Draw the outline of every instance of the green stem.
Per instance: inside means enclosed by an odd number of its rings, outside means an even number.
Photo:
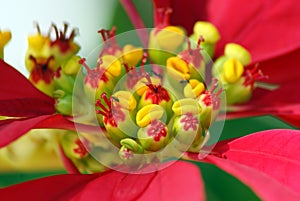
[[[4,60],[4,48],[0,48],[0,59]]]

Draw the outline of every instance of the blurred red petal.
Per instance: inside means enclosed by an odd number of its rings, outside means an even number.
[[[193,30],[194,23],[200,20],[205,20],[207,13],[206,6],[208,1],[204,0],[200,0],[202,1],[196,0],[183,1],[181,0],[172,0],[171,2],[171,6],[173,10],[171,17],[171,23],[172,25],[176,25],[184,27],[187,31],[188,35],[192,34]]]
[[[273,83],[281,84],[284,83],[289,82],[292,80],[298,80],[299,83],[300,72],[299,68],[300,48],[298,48],[298,49],[292,52],[267,60],[260,62],[259,63],[259,67],[263,72],[264,74],[269,76],[269,79],[266,80],[266,82]],[[292,88],[291,87],[290,92]]]
[[[205,200],[203,185],[200,179],[199,171],[197,167],[191,164],[183,162],[176,162],[170,166],[157,172],[145,174],[129,174],[113,171],[106,172],[98,175],[60,175],[27,182],[2,189],[0,189],[1,199],[18,200],[25,197],[29,200],[75,200],[73,201],[87,200],[91,201],[96,200],[134,200],[138,199],[143,201],[150,200],[172,200],[176,201],[183,200],[189,200],[194,201]]]
[[[44,94],[37,89],[20,73],[15,69],[6,63],[2,60],[0,60],[0,115],[5,116],[25,117],[36,116],[44,114],[51,114],[55,112],[54,103],[54,99]]]
[[[37,128],[54,128],[71,129],[75,130],[74,125],[74,124],[66,119],[62,115],[56,114],[52,115],[45,115],[37,117],[29,118],[15,119],[1,120],[0,123],[0,148],[5,146],[23,135],[32,129]],[[73,124],[73,129],[72,127]]]
[[[87,175],[73,174],[75,175],[69,174],[71,175],[60,175],[48,177],[27,182],[0,189],[1,200],[17,201],[26,199],[27,200],[37,201],[40,200],[49,200],[62,201],[71,200],[74,195],[80,191],[87,183],[99,177],[99,175]]]
[[[297,49],[300,47],[300,36],[298,33],[299,28],[300,6],[300,2],[296,0],[286,1],[279,1],[275,3],[271,0],[267,0],[263,1],[255,0],[238,1],[234,0],[225,1],[211,0],[208,7],[208,20],[215,24],[219,30],[222,38],[220,43],[218,45],[218,53],[221,54],[225,43],[232,42],[240,43],[248,49],[252,55],[254,63],[276,57]]]
[[[253,168],[270,176],[285,186],[300,194],[300,188],[299,184],[300,180],[300,131],[298,130],[279,129],[277,130],[269,130],[256,133],[229,141],[228,143],[216,144],[215,151],[217,152],[229,161],[233,161]]]
[[[271,201],[281,201],[283,200],[296,201],[300,200],[300,194],[295,193],[294,191],[290,189],[286,186],[267,175],[253,168],[228,160],[212,156],[209,156],[205,159],[209,162],[216,165],[221,169],[233,175],[240,180],[250,187],[262,200]]]

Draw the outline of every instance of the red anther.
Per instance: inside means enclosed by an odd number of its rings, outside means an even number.
[[[79,61],[79,64],[83,64],[87,61],[86,60],[85,58],[81,58]]]

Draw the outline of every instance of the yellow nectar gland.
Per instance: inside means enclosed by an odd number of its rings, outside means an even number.
[[[158,34],[156,36],[157,41],[160,47],[165,50],[168,51],[174,51],[183,43],[185,36],[184,30],[180,28],[175,26],[168,26],[159,31]]]
[[[166,64],[168,72],[174,79],[179,80],[188,80],[190,77],[190,68],[188,64],[182,59],[178,57],[171,57],[167,60],[167,64]]]
[[[142,59],[143,55],[143,49],[140,47],[135,47],[132,45],[125,45],[123,48],[123,53],[122,57],[123,61],[129,65],[130,66],[136,66],[141,59]]]
[[[187,98],[197,98],[205,91],[205,87],[203,83],[196,79],[190,79],[187,84],[184,88],[184,96]]]
[[[139,127],[145,127],[150,124],[152,120],[156,120],[160,119],[163,115],[164,114],[164,110],[161,106],[154,104],[150,104],[141,108],[137,113],[136,118],[136,122]]]
[[[199,36],[202,35],[205,40],[205,42],[213,44],[220,40],[220,35],[216,27],[212,24],[208,22],[200,21],[199,21],[195,23],[194,28],[193,30],[195,35]]]
[[[244,71],[244,67],[237,59],[231,58],[233,59],[228,59],[223,65],[222,77],[225,82],[230,83],[234,83],[238,81],[241,77]]]
[[[245,66],[250,64],[251,62],[251,56],[250,54],[245,48],[238,44],[234,43],[229,43],[225,45],[224,55],[230,58],[235,58],[241,62],[241,64]]]

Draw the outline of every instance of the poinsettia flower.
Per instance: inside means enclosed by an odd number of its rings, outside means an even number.
[[[227,119],[248,116],[267,115],[271,114],[295,126],[299,127],[300,118],[299,107],[300,97],[298,93],[291,93],[292,89],[296,89],[299,84],[300,71],[297,69],[299,65],[298,59],[300,52],[300,37],[297,33],[299,29],[299,25],[298,20],[300,11],[299,2],[295,0],[291,1],[280,1],[276,2],[270,1],[244,1],[242,2],[234,0],[223,2],[213,0],[205,1],[192,0],[187,2],[178,0],[154,0],[155,9],[158,8],[168,7],[172,8],[173,12],[171,16],[171,24],[185,27],[188,33],[191,34],[195,22],[201,20],[209,21],[217,27],[220,33],[221,38],[216,47],[216,56],[222,55],[226,43],[232,42],[240,44],[247,48],[251,54],[252,58],[252,65],[259,64],[259,67],[268,78],[265,82],[278,85],[277,90],[269,90],[257,89],[251,100],[245,104],[239,105],[225,115]]]
[[[46,198],[60,200],[97,200],[101,197],[101,200],[167,200],[205,200],[204,184],[200,178],[200,173],[194,165],[179,161],[163,169],[145,174],[136,174],[140,172],[133,172],[134,174],[111,171],[99,174],[81,175],[76,174],[66,175],[59,175],[26,182],[0,189],[1,198],[8,198],[11,200],[17,200],[25,196],[33,200],[38,200]],[[270,130],[256,133],[243,137],[218,143],[210,154],[203,158],[202,153],[197,154],[193,153],[185,153],[185,159],[211,163],[239,179],[251,188],[261,199],[266,200],[278,201],[283,199],[292,200],[300,200],[300,189],[298,184],[300,179],[299,169],[300,165],[299,151],[300,135],[300,131],[292,130]]]

